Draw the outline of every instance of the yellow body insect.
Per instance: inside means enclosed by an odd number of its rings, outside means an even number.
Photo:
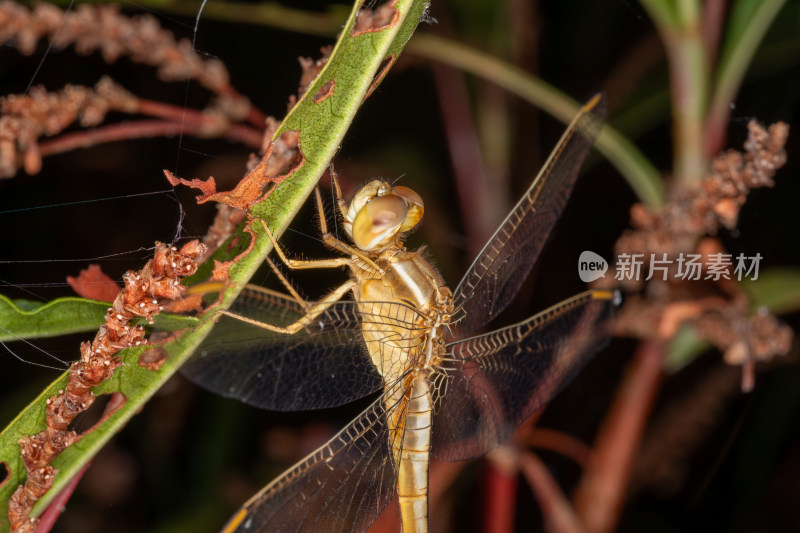
[[[547,400],[610,336],[604,326],[619,301],[615,292],[586,291],[520,323],[481,335],[475,332],[503,310],[519,289],[562,210],[601,118],[601,98],[591,100],[569,127],[538,177],[484,248],[454,293],[421,252],[405,250],[404,237],[422,220],[423,201],[413,190],[376,179],[360,189],[348,205],[334,180],[343,227],[353,245],[329,235],[318,190],[316,195],[323,241],[343,256],[322,260],[301,261],[288,258],[264,223],[279,258],[291,269],[348,267],[351,278],[318,302],[305,302],[279,272],[275,270],[290,295],[257,288],[247,289],[231,310],[224,312],[239,329],[212,337],[185,370],[189,377],[208,388],[264,408],[291,410],[332,407],[381,390],[381,396],[335,437],[262,490],[239,510],[224,528],[223,532],[365,531],[396,493],[399,501],[403,533],[425,533],[428,528],[428,470],[431,453],[448,461],[478,456],[495,447]]]

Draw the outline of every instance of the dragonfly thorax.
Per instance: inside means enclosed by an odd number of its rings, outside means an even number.
[[[270,263],[291,294],[285,295],[266,289],[245,288],[235,311],[221,313],[240,321],[239,327],[206,340],[186,372],[210,389],[260,407],[283,410],[317,409],[341,405],[382,389],[383,393],[351,423],[245,504],[224,529],[225,533],[366,531],[385,507],[396,497],[404,532],[428,532],[428,472],[431,453],[447,461],[478,457],[497,446],[556,393],[610,337],[617,300],[613,291],[586,291],[521,322],[482,334],[475,333],[505,309],[517,293],[564,207],[597,131],[604,107],[598,96],[581,109],[538,175],[452,292],[422,250],[407,251],[401,240],[422,219],[423,201],[412,190],[375,179],[359,190],[348,206],[334,178],[336,202],[353,245],[329,234],[321,194],[316,195],[323,241],[341,255],[321,260],[290,260],[264,223],[265,230],[284,264],[292,269],[349,267],[351,277],[318,302],[303,301],[289,281]],[[251,332],[242,326],[258,326]]]
[[[403,234],[414,228],[422,218],[424,210],[423,202],[420,196],[409,188],[400,186],[394,187],[384,180],[374,180],[357,191],[344,214],[344,229],[359,249],[372,252],[398,244],[403,238]]]

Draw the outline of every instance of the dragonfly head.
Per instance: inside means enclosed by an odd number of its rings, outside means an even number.
[[[409,188],[401,186],[394,187],[384,180],[373,180],[357,191],[344,214],[344,228],[355,244],[360,250],[369,251],[379,249],[390,244],[401,234],[409,231],[415,227],[423,216],[424,206],[421,197]]]

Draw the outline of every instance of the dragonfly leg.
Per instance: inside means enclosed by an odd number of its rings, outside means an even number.
[[[347,206],[342,194],[342,193],[338,178],[338,174],[334,170],[332,163],[330,167],[330,172],[333,184],[336,201],[341,216],[344,217],[347,210]]]
[[[321,236],[325,244],[336,250],[358,258],[380,273],[384,272],[368,255],[333,236],[328,230],[320,191],[318,186],[315,191],[316,195],[316,199],[319,216]],[[338,181],[334,181],[336,190],[337,200],[340,211],[342,208],[341,190],[338,185]],[[348,263],[351,261],[348,257]]]
[[[292,270],[323,268],[336,268],[346,266],[351,262],[350,258],[342,257],[314,260],[299,260],[288,258],[278,242],[267,225],[263,220],[259,219],[276,252],[283,263]]]
[[[286,266],[292,269],[333,268],[349,265],[349,258],[335,258],[319,260],[312,260],[302,261],[288,258],[265,222],[260,220],[276,252]],[[265,260],[282,284],[299,305],[300,304],[307,312],[311,309],[311,304],[301,297],[295,288],[277,267],[272,260],[267,257]]]
[[[383,275],[384,270],[365,254],[360,250],[335,237],[329,233],[322,233],[321,237],[326,245],[336,250],[356,257]],[[348,263],[352,260],[348,257]]]
[[[272,260],[267,257],[264,259],[273,272],[297,303],[301,305],[308,313],[309,310],[309,302],[302,298],[295,288],[278,268]]]
[[[309,325],[322,313],[333,304],[340,300],[343,296],[355,286],[355,281],[349,280],[328,294],[324,299],[317,302],[307,304],[308,308],[307,313],[295,322],[286,326],[277,326],[247,317],[227,310],[221,311],[222,314],[230,317],[273,332],[291,335],[299,331]]]

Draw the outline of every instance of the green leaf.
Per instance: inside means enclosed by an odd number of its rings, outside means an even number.
[[[736,93],[744,75],[754,55],[766,32],[784,5],[786,0],[739,0],[733,7],[729,19],[720,56],[719,66],[716,75],[716,91],[713,98],[711,107],[727,106]]]
[[[740,286],[750,297],[751,308],[754,310],[760,307],[765,307],[775,314],[784,314],[800,310],[800,269],[792,268],[777,268],[761,273],[756,280],[748,280],[740,282]]]
[[[488,80],[540,108],[565,124],[569,124],[580,108],[580,104],[549,84],[510,63],[479,49],[438,36],[425,33],[417,36],[409,44],[407,52],[457,68]],[[214,19],[256,24],[315,35],[334,35],[342,25],[337,13],[325,14],[312,13],[271,3],[248,4],[236,2],[212,1],[205,3],[203,15]],[[606,124],[594,145],[621,173],[641,201],[655,207],[664,204],[664,188],[660,173],[633,143],[618,131]],[[193,15],[196,6],[172,0],[144,0],[138,4],[178,14]],[[660,0],[652,2],[654,9],[662,12],[673,24],[677,24],[678,16],[677,9],[671,2],[664,4]]]
[[[770,312],[778,315],[793,312],[800,310],[800,269],[786,268],[778,268],[761,273],[756,280],[747,280],[740,282],[739,286],[749,296],[751,312],[765,306]],[[673,339],[669,347],[665,366],[669,372],[676,372],[691,362],[697,357],[712,347],[711,343],[698,338],[693,328],[688,326],[682,328]]]
[[[689,326],[685,326],[680,329],[671,341],[667,350],[665,365],[667,372],[674,373],[686,366],[698,357],[713,347],[711,343],[701,339],[697,336],[693,327]]]
[[[275,136],[290,130],[299,131],[304,163],[267,198],[254,206],[251,212],[267,221],[278,235],[282,232],[313,189],[317,181],[338,149],[347,129],[385,59],[399,55],[418,24],[428,3],[418,0],[398,0],[394,7],[399,12],[395,24],[386,28],[352,37],[351,33],[361,1],[356,2],[328,63],[283,122]],[[138,356],[145,348],[128,349],[120,353],[125,365],[117,370],[113,378],[95,390],[96,395],[121,391],[127,402],[100,425],[62,453],[52,464],[60,471],[52,488],[33,510],[39,514],[70,478],[138,411],[166,380],[170,378],[214,327],[214,320],[207,320],[195,328],[186,330],[173,341],[164,346],[171,356],[158,371],[152,371],[138,365]],[[65,375],[57,380],[22,412],[0,435],[0,460],[8,463],[9,479],[0,488],[0,508],[6,509],[10,495],[26,477],[20,461],[17,441],[21,436],[38,432],[45,428],[45,403],[47,398],[65,385]],[[259,224],[254,224],[256,237],[249,251],[230,268],[230,284],[223,293],[223,306],[228,306],[259,267],[271,248]],[[215,259],[231,260],[243,251],[249,242],[249,235],[239,228],[237,248],[220,247]],[[331,79],[335,81],[333,95],[319,103],[313,102],[313,97],[321,87]],[[8,531],[7,520],[2,521],[0,533]]]
[[[720,54],[719,62],[715,77],[715,84],[708,111],[709,128],[715,130],[723,128],[729,113],[729,107],[739,89],[747,69],[751,66],[752,60],[765,34],[785,4],[785,0],[738,0],[732,9]]]
[[[59,298],[43,304],[26,300],[13,301],[0,294],[0,342],[13,341],[25,338],[39,338],[56,336],[73,333],[93,331],[104,323],[105,314],[110,305],[109,303],[75,297]]]
[[[431,34],[422,34],[409,45],[409,50],[420,56],[445,63],[489,80],[542,109],[565,124],[569,124],[580,108],[580,104],[549,84],[517,67],[482,51]],[[641,201],[651,206],[663,205],[664,191],[660,173],[631,141],[606,123],[595,141],[595,148],[607,158],[624,177]]]

